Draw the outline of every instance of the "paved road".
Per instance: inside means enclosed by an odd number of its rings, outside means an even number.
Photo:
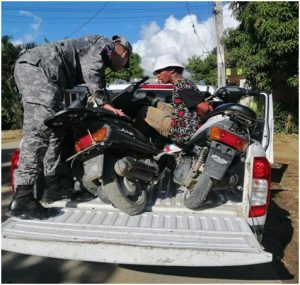
[[[255,283],[259,284],[266,283],[281,283],[274,269],[271,264],[235,267],[174,267],[152,266],[135,266],[76,261],[72,260],[65,260],[35,256],[24,255],[11,252],[2,251],[2,283],[73,283],[77,284],[84,283],[168,283],[172,284],[181,283]],[[18,146],[19,140],[4,140],[2,143],[2,218],[5,218],[4,214],[11,199],[11,194],[9,178],[9,161],[11,152]]]

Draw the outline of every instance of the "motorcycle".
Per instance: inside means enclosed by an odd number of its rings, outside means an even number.
[[[238,168],[243,159],[248,146],[252,143],[251,134],[254,131],[257,124],[256,113],[252,110],[242,105],[234,103],[225,103],[215,108],[208,116],[206,121],[197,131],[193,136],[188,144],[183,148],[182,152],[189,155],[182,156],[179,160],[177,167],[174,172],[174,181],[186,187],[184,198],[184,203],[186,207],[193,210],[201,208],[209,192],[213,186],[221,185],[228,187],[233,187],[239,184]],[[239,89],[239,92],[244,91],[245,95],[255,94],[246,90]]]
[[[236,186],[239,182],[238,169],[244,154],[251,141],[251,134],[256,124],[256,113],[245,106],[233,103],[223,104],[224,100],[220,99],[223,92],[232,94],[237,93],[241,97],[250,93],[242,89],[232,90],[228,88],[217,90],[210,100],[212,105],[217,106],[207,117],[203,124],[194,135],[189,143],[182,148],[174,147],[167,141],[155,133],[150,136],[136,127],[136,120],[139,109],[150,104],[147,98],[134,98],[134,92],[149,78],[145,77],[140,81],[128,87],[112,100],[115,108],[122,108],[126,115],[121,117],[101,108],[86,108],[87,96],[82,94],[68,109],[59,112],[45,122],[48,126],[62,128],[71,129],[75,140],[75,153],[66,160],[70,165],[75,181],[92,194],[99,197],[102,202],[112,204],[117,208],[130,215],[135,215],[145,211],[148,200],[153,198],[153,192],[155,187],[162,178],[161,174],[166,167],[172,170],[173,181],[185,191],[184,198],[184,205],[191,210],[200,209],[205,203],[208,194],[212,188],[221,185]]]
[[[65,128],[69,134],[69,143],[75,141],[75,153],[65,160],[69,165],[73,175],[75,182],[95,196],[97,196],[105,203],[112,203],[114,206],[130,215],[134,215],[142,212],[146,206],[147,200],[147,190],[150,182],[154,181],[153,179],[158,176],[159,171],[158,166],[149,159],[158,152],[155,146],[140,132],[134,127],[134,123],[131,117],[125,115],[121,117],[115,115],[111,112],[100,108],[86,108],[87,102],[87,95],[83,94],[77,99],[66,109],[57,113],[51,118],[44,123],[53,128]],[[124,90],[112,100],[117,105],[121,105],[124,111],[134,114],[132,104],[123,104],[124,100],[130,102],[136,89],[149,78],[145,77],[140,81],[131,85]],[[117,166],[122,167],[122,162],[126,163],[126,175],[116,170]],[[125,157],[124,161],[119,161]]]

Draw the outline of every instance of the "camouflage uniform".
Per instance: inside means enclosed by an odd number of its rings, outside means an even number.
[[[60,161],[60,146],[62,138],[62,132],[48,128],[44,123],[44,120],[63,108],[63,96],[65,88],[71,88],[78,84],[86,83],[92,95],[97,96],[99,105],[107,101],[102,90],[105,86],[104,72],[109,63],[109,56],[113,49],[113,43],[109,40],[101,36],[88,36],[73,40],[65,40],[58,42],[37,47],[28,51],[19,58],[15,67],[15,79],[20,93],[22,97],[24,109],[23,140],[21,144],[21,148],[19,165],[15,177],[15,181],[16,185],[33,185],[39,175],[43,170],[45,176],[51,176],[56,174],[56,169]]]

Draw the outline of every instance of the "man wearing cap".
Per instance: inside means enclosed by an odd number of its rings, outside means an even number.
[[[51,202],[65,198],[78,199],[82,196],[84,200],[92,197],[83,197],[83,193],[74,192],[59,185],[57,174],[57,168],[60,162],[60,147],[63,135],[61,131],[49,128],[44,124],[45,120],[63,108],[64,90],[82,83],[86,84],[91,95],[90,100],[99,107],[109,110],[118,115],[123,115],[122,110],[116,109],[110,104],[105,91],[105,70],[108,66],[115,72],[125,67],[128,63],[132,48],[129,42],[121,36],[113,36],[112,41],[102,36],[95,35],[69,40],[64,40],[36,47],[27,51],[17,60],[14,72],[15,80],[21,95],[24,109],[23,140],[20,149],[20,158],[18,168],[15,174],[16,193],[9,207],[8,215],[30,219],[34,218],[45,219],[57,214],[53,209],[43,207],[34,197],[33,191],[35,182],[40,174],[44,173],[46,190],[41,200]]]
[[[172,99],[173,103],[172,105],[162,102],[158,102],[156,107],[148,107],[144,119],[146,123],[147,123],[163,136],[171,138],[174,142],[180,146],[182,146],[189,142],[192,136],[201,125],[202,123],[202,119],[197,112],[197,106],[203,102],[204,102],[204,97],[197,87],[192,81],[185,79],[182,75],[184,68],[182,64],[178,62],[175,56],[171,55],[164,55],[157,58],[153,74],[157,76],[158,80],[162,83],[173,83],[173,88]]]

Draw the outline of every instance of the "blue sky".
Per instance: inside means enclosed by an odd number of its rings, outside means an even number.
[[[182,18],[190,13],[197,14],[198,17],[205,21],[213,12],[213,2],[119,2],[115,1],[107,2],[61,2],[31,2],[23,1],[21,2],[2,2],[2,35],[11,35],[14,40],[22,39],[25,40],[24,36],[29,34],[28,39],[32,39],[38,43],[42,43],[45,37],[51,41],[68,37],[73,38],[88,34],[99,34],[109,36],[113,34],[122,34],[133,42],[138,41],[142,27],[154,21],[160,26],[163,26],[165,20],[172,15],[178,19]]]
[[[115,34],[123,35],[132,43],[134,52],[139,54],[142,59],[141,65],[147,73],[151,74],[154,63],[156,57],[167,53],[175,55],[184,65],[188,58],[194,55],[204,57],[208,55],[216,45],[216,38],[214,18],[213,14],[214,2],[192,1],[161,2],[157,1],[148,2],[142,1],[127,2],[123,1],[95,1],[91,2],[85,1],[55,1],[50,2],[44,1],[2,1],[2,35],[10,35],[14,44],[19,44],[31,42],[42,44],[46,37],[50,42],[66,38],[75,38],[91,34],[97,34],[109,37]],[[223,19],[224,29],[237,27],[237,21],[232,17],[228,2],[223,2]]]

